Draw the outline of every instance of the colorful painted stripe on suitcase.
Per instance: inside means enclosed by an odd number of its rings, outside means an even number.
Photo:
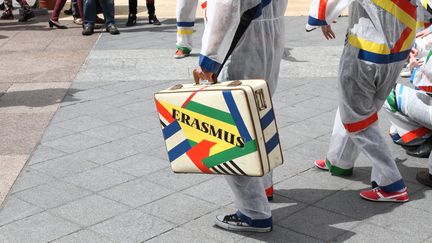
[[[167,147],[169,158],[172,163],[179,159],[185,159],[185,155],[201,172],[209,174],[215,173],[219,174],[240,175],[247,175],[233,160],[255,152],[257,151],[257,144],[248,131],[239,111],[231,91],[222,91],[221,93],[230,113],[193,101],[196,92],[192,93],[185,101],[181,107],[162,101],[156,100],[157,109],[160,115],[164,138],[168,144],[175,143],[175,146]]]

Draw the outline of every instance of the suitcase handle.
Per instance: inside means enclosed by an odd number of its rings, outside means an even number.
[[[194,69],[192,73],[193,75],[194,80],[196,85],[200,85],[200,78],[198,72],[199,74],[199,70],[198,69]],[[208,82],[208,84],[216,84],[217,82],[217,75],[215,74],[213,74],[211,79],[213,80],[207,80]]]

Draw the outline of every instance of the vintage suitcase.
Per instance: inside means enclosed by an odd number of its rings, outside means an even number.
[[[157,108],[172,170],[177,173],[198,173],[251,176],[262,176],[277,166],[282,164],[283,160],[277,127],[267,82],[263,80],[242,80],[240,81],[231,81],[213,84],[193,84],[177,85],[155,94],[155,101]]]

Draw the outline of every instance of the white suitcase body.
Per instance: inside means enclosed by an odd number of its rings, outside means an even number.
[[[254,176],[262,176],[283,163],[282,151],[279,141],[279,137],[270,95],[267,83],[263,80],[242,80],[224,82],[211,85],[197,85],[193,84],[177,85],[166,90],[161,91],[155,94],[155,100],[172,169],[175,173],[197,173]]]

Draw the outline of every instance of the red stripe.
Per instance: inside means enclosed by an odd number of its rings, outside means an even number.
[[[213,172],[203,163],[203,159],[208,157],[209,156],[211,147],[213,147],[216,143],[204,140],[201,141],[201,142],[196,145],[187,152],[186,153],[188,156],[197,167],[199,169],[204,173],[209,174],[213,174]]]
[[[394,53],[400,52],[403,46],[403,45],[408,38],[412,31],[410,28],[406,27],[401,34],[400,38],[398,40],[395,44],[391,52]]]
[[[196,94],[198,92],[208,87],[206,86],[205,86],[200,89],[192,93],[187,99],[181,107],[184,108],[187,106],[187,105],[192,99]]]
[[[163,105],[159,103],[159,102],[155,97],[155,101],[157,109],[160,115],[164,117],[169,123],[171,123],[175,120],[174,119],[171,115],[171,113],[167,110],[166,109]]]
[[[432,92],[432,86],[418,86],[418,90],[419,88],[421,90],[429,93]]]
[[[318,19],[321,20],[325,20],[326,18],[326,13],[327,1],[329,0],[320,0],[318,12]]]
[[[405,134],[401,137],[403,142],[406,143],[408,143],[415,139],[419,137],[424,137],[422,136],[426,135],[429,131],[430,130],[424,127],[421,127],[421,128],[411,131]]]
[[[267,198],[268,197],[273,195],[273,184],[272,186],[266,189],[265,190]]]
[[[409,15],[415,20],[417,19],[416,12],[416,6],[412,5],[409,1],[405,0],[390,0],[395,4],[401,9]]]
[[[350,123],[344,124],[345,129],[349,132],[356,132],[368,127],[369,126],[378,120],[378,116],[376,112],[374,114],[367,118],[361,121],[353,123]]]
[[[202,9],[205,9],[207,6],[207,1],[203,2],[201,5]]]

